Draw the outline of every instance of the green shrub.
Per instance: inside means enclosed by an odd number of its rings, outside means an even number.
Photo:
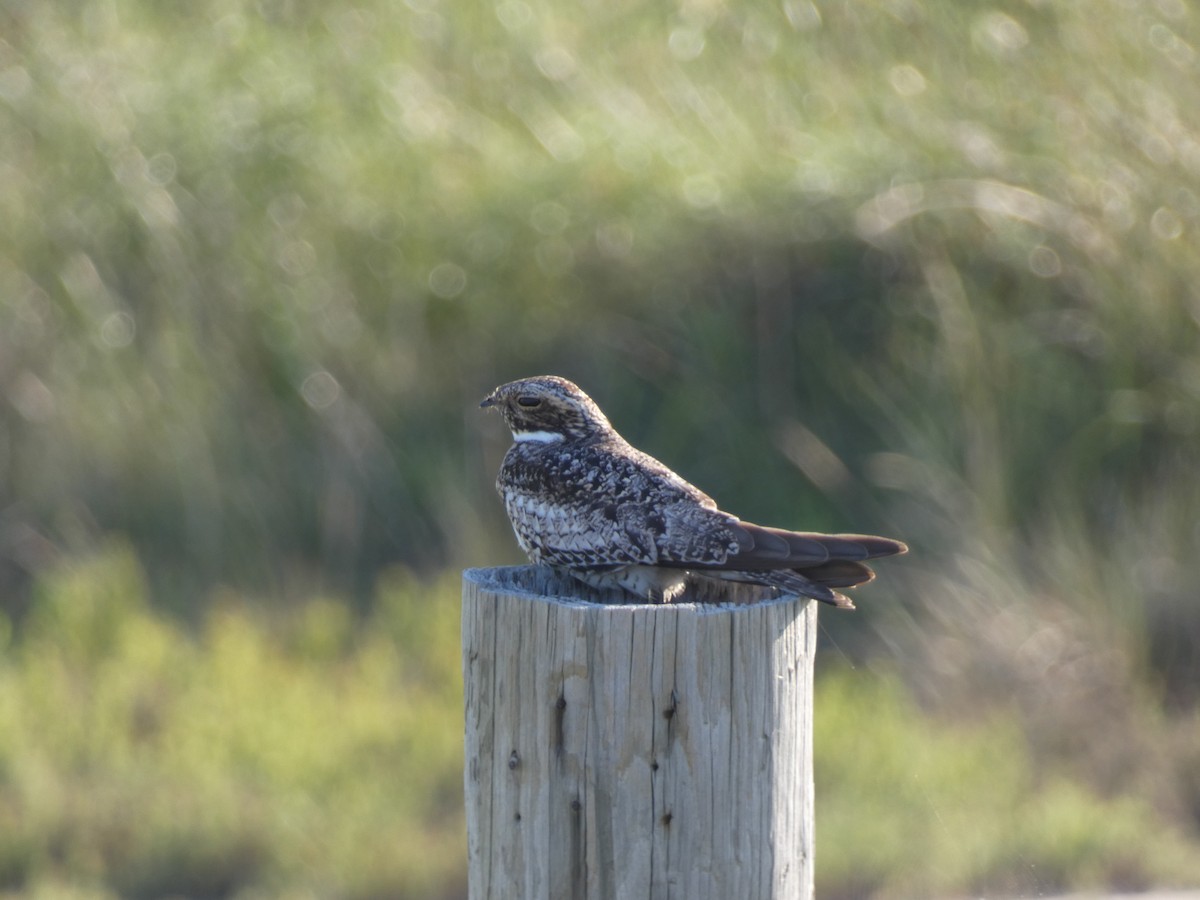
[[[301,889],[342,896],[441,896],[461,882],[463,860],[461,698],[457,645],[456,584],[428,584],[398,575],[381,592],[380,619],[347,625],[342,607],[315,601],[279,627],[231,596],[215,605],[197,636],[148,607],[138,564],[128,549],[119,546],[47,577],[21,636],[0,670],[0,820],[15,827],[0,829],[0,880],[22,890],[53,883],[103,887],[122,897],[223,897],[258,889],[277,895]]]
[[[1117,887],[1132,891],[1159,884],[1185,884],[1200,879],[1200,847],[1194,834],[1165,823],[1148,801],[1132,791],[1106,798],[1059,774],[1039,774],[1016,715],[997,712],[980,721],[952,722],[919,711],[896,676],[876,671],[843,669],[825,673],[817,682],[815,738],[818,897],[1005,896],[1028,896]]]

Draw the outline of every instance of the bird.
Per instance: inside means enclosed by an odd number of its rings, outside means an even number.
[[[752,524],[720,509],[714,500],[657,459],[631,446],[615,429],[597,404],[579,386],[560,376],[544,375],[519,379],[496,387],[480,404],[481,408],[498,410],[514,439],[504,457],[495,483],[519,545],[534,565],[547,565],[599,590],[618,588],[636,602],[667,603],[684,599],[690,586],[712,579],[764,586],[845,609],[855,606],[841,590],[871,581],[875,573],[863,561],[905,553],[908,548],[902,541],[871,535],[800,532]]]

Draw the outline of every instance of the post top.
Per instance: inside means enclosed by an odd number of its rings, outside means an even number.
[[[714,585],[710,582],[690,587],[687,594],[688,601],[666,604],[630,603],[627,595],[615,589],[598,590],[546,566],[523,565],[465,569],[462,577],[480,589],[495,593],[522,595],[567,605],[599,605],[609,607],[700,610],[791,603],[805,600],[792,595],[777,596],[772,588],[728,582]]]

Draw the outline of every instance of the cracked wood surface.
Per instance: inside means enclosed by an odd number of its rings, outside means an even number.
[[[584,601],[606,599],[542,567],[508,567],[464,572],[462,637],[465,690],[465,777],[470,898],[546,898],[550,900],[624,900],[630,898],[709,900],[811,897],[813,884],[812,669],[816,632],[816,604],[801,598],[764,599],[764,591],[734,584],[726,587],[739,606],[713,602],[660,605],[603,604]]]

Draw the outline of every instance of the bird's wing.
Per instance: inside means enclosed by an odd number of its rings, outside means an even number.
[[[515,444],[503,462],[497,484],[520,544],[536,561],[575,568],[598,569],[630,564],[659,565],[677,556],[680,560],[692,554],[715,561],[737,544],[731,534],[725,535],[726,550],[713,557],[695,540],[693,520],[714,515],[730,519],[717,511],[713,500],[654,459],[630,447],[599,444],[560,452],[554,445]]]
[[[731,568],[748,569],[796,569],[817,566],[831,562],[867,560],[906,552],[907,548],[903,543],[891,539],[868,535],[797,532],[765,527],[738,521],[738,528],[744,535],[739,551],[724,562]]]
[[[855,608],[849,598],[834,589],[854,586],[870,581],[875,574],[862,560],[906,552],[907,547],[900,542],[875,536],[792,532],[735,521],[729,527],[739,540],[737,550],[718,562],[664,563],[687,567],[700,574],[722,579],[768,585],[783,591],[813,598],[843,608]]]

